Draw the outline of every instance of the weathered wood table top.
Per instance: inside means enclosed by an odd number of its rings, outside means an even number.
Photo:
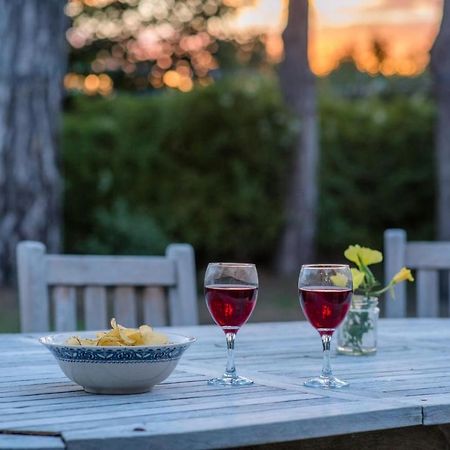
[[[379,352],[373,357],[334,356],[332,361],[335,374],[351,383],[350,388],[334,391],[306,388],[302,384],[307,377],[319,374],[321,367],[321,343],[318,335],[307,322],[248,324],[238,333],[236,361],[239,374],[254,378],[254,386],[233,388],[207,386],[206,380],[223,372],[226,358],[225,338],[217,326],[184,327],[171,330],[198,337],[198,341],[185,353],[173,375],[149,394],[110,396],[88,394],[64,376],[50,352],[37,342],[36,337],[19,334],[0,335],[0,449],[151,449],[181,449],[218,448],[280,442],[375,430],[450,423],[450,319],[384,319],[379,323]]]

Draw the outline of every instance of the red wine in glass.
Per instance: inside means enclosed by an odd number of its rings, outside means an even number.
[[[335,329],[339,326],[344,319],[349,309],[352,295],[352,289],[326,286],[309,286],[307,287],[301,287],[299,290],[302,308],[305,315],[311,324],[318,330],[320,334],[332,334]]]
[[[208,309],[215,322],[226,332],[231,332],[236,333],[239,329],[248,319],[255,308],[257,296],[257,287],[249,285],[234,285],[230,284],[224,285],[216,284],[218,285],[209,285],[205,286],[205,296]]]
[[[306,264],[301,267],[298,284],[300,303],[306,317],[311,324],[319,333],[321,337],[323,350],[323,364],[321,376],[308,379],[304,386],[328,389],[346,387],[348,383],[335,377],[332,372],[330,359],[331,341],[334,332],[344,319],[350,307],[353,287],[352,274],[349,266],[345,264]]]
[[[237,375],[234,360],[234,349],[236,333],[247,321],[254,309],[256,304],[258,289],[258,277],[255,265],[247,263],[210,263],[206,270],[204,283],[206,304],[209,311],[216,324],[220,326],[225,334],[227,349],[227,363],[225,371],[221,377],[214,378],[208,381],[208,385],[225,386],[245,386],[254,383],[250,379]]]

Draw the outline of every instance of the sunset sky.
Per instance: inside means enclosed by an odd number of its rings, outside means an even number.
[[[316,75],[325,76],[338,67],[343,58],[352,56],[359,70],[372,74],[411,76],[419,75],[427,66],[429,59],[429,52],[439,28],[444,0],[310,0],[310,41],[309,56],[311,68]],[[122,50],[113,55],[100,51],[91,65],[93,73],[87,75],[75,73],[66,74],[65,84],[68,89],[81,90],[90,94],[98,92],[105,96],[113,90],[113,79],[104,71],[121,69],[129,74],[134,71],[136,61],[152,60],[156,62],[148,81],[153,87],[167,86],[185,91],[191,90],[194,85],[192,68],[183,66],[181,60],[173,67],[173,49],[164,47],[161,36],[164,30],[143,24],[149,11],[165,3],[158,0],[141,0],[141,7],[121,23],[111,20],[107,12],[100,16],[91,17],[82,15],[83,5],[103,7],[115,0],[72,0],[67,4],[66,13],[71,17],[76,17],[67,34],[70,44],[75,48],[80,48],[94,39],[111,39],[121,34],[121,27],[135,28],[137,39],[130,44],[126,54],[132,49],[133,61],[126,59]],[[225,18],[221,26],[223,36],[246,33],[263,35],[268,60],[274,63],[280,62],[283,54],[282,32],[287,23],[289,0],[246,0],[249,6],[239,8],[233,18]],[[195,74],[198,79],[207,79],[208,72],[217,66],[213,56],[207,51],[208,41],[203,33],[202,39],[195,36],[185,39],[184,45],[195,53]],[[385,54],[383,59],[376,58],[373,50],[375,41],[381,44]],[[239,5],[242,0],[225,0],[231,5]]]
[[[350,53],[354,54],[359,68],[371,73],[382,72],[388,75],[394,74],[413,75],[423,70],[428,61],[428,53],[437,32],[441,16],[442,0],[313,0],[310,19],[311,31],[310,60],[312,68],[317,75],[324,75],[334,69],[341,58]],[[236,26],[274,32],[274,36],[278,35],[285,25],[287,1],[282,0],[255,0],[255,5],[241,11],[236,21]],[[371,44],[375,38],[384,44],[388,57],[380,68],[371,51]]]

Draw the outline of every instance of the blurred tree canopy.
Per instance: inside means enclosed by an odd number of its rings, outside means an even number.
[[[76,88],[80,81],[75,74],[108,73],[117,88],[136,90],[167,86],[187,92],[192,89],[194,81],[208,85],[212,73],[220,67],[235,66],[241,63],[261,62],[264,58],[264,45],[261,37],[243,33],[233,34],[229,24],[238,9],[253,2],[252,0],[70,0],[66,7],[66,14],[73,20],[67,34],[71,49],[69,76],[66,81],[66,86]],[[94,76],[87,82],[87,88],[93,91],[100,86],[100,93],[108,94],[112,86],[106,78],[98,79]]]
[[[264,80],[254,76],[222,77],[223,73],[245,61],[247,67],[268,63],[263,36],[230,35],[227,25],[239,7],[253,2],[246,0],[70,0],[65,10],[73,21],[67,35],[72,46],[69,76],[83,73],[83,92],[108,94],[112,87],[111,76],[117,90],[145,90],[166,86],[182,91],[191,91],[194,85],[210,84],[213,78],[224,78],[211,86],[184,94],[165,92],[161,95],[135,96],[120,94],[104,99],[70,98],[64,121],[63,156],[65,171],[65,244],[68,251],[102,253],[158,253],[169,241],[179,240],[193,243],[200,261],[211,259],[244,259],[269,262],[278,246],[286,216],[284,207],[287,189],[287,172],[293,168],[294,142],[304,121],[295,120],[282,101],[279,85],[271,78]],[[349,241],[380,247],[383,230],[391,226],[406,227],[414,238],[428,239],[432,236],[435,193],[433,183],[434,161],[429,151],[435,114],[433,104],[428,98],[430,85],[428,73],[413,78],[376,76],[360,71],[351,52],[334,73],[318,82],[321,153],[318,170],[318,248],[321,255],[340,255]],[[386,61],[385,42],[373,41],[373,62],[379,70]],[[298,92],[298,79],[295,75],[292,85]],[[294,35],[299,31],[296,24],[290,29]],[[419,187],[419,194],[409,195]]]

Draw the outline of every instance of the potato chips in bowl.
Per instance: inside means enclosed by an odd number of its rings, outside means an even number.
[[[81,386],[88,392],[102,394],[130,394],[146,392],[167,378],[175,368],[184,351],[194,342],[195,338],[169,333],[162,334],[153,330],[150,326],[144,325],[136,329],[121,327],[113,318],[111,322],[112,330],[93,332],[82,332],[74,336],[65,333],[51,335],[40,338],[40,342],[51,351],[65,375],[70,379]]]
[[[137,329],[131,328],[127,328],[117,324],[116,319],[112,317],[111,322],[112,330],[97,332],[95,338],[85,338],[78,336],[71,336],[66,340],[66,344],[78,346],[135,346],[164,345],[170,342],[168,338],[165,334],[155,332],[149,325],[142,325]]]

